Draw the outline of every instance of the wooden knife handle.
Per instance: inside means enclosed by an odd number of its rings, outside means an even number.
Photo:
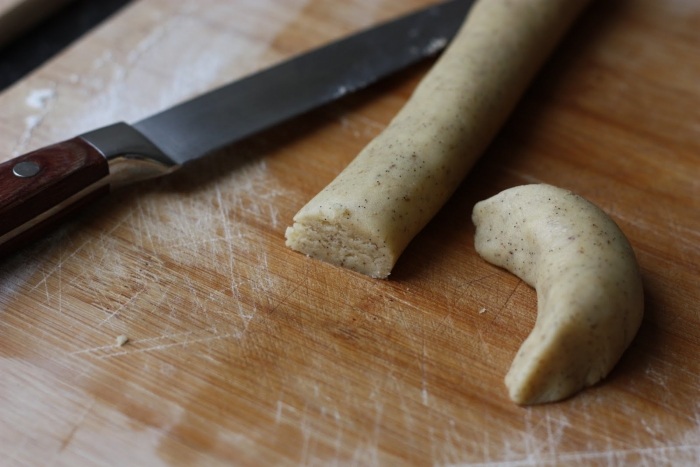
[[[80,137],[72,139],[45,147],[10,160],[0,165],[0,257],[10,253],[26,242],[33,240],[58,221],[76,209],[109,192],[108,180],[109,168],[107,159],[96,149]]]

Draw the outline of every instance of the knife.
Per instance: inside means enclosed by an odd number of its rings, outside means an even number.
[[[118,122],[14,158],[0,165],[0,255],[10,253],[28,241],[35,239],[66,215],[108,193],[116,187],[165,175],[217,150],[367,86],[379,79],[439,52],[457,32],[474,0],[451,0],[422,9],[303,54],[209,92],[132,124]]]

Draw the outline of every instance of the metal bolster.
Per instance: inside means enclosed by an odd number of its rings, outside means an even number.
[[[142,134],[128,124],[120,122],[82,134],[80,137],[93,146],[107,159],[109,166],[109,183],[112,188],[165,175],[170,173],[179,168],[179,164],[177,164]]]

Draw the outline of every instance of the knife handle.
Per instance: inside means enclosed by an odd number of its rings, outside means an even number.
[[[26,242],[36,239],[51,226],[78,208],[108,193],[109,164],[105,156],[89,143],[78,136],[69,140],[42,148],[0,164],[0,256],[10,253]]]

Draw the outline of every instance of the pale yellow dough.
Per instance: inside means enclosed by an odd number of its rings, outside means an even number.
[[[595,384],[610,372],[634,337],[642,320],[644,304],[641,278],[633,250],[618,226],[600,209],[572,192],[548,185],[540,184],[515,187],[476,204],[471,215],[476,228],[475,245],[477,252],[486,260],[511,272],[536,289],[538,302],[536,324],[518,352],[505,379],[511,399],[520,405],[557,401],[569,397],[585,387]]]
[[[315,258],[345,267],[378,278],[386,278],[406,246],[445,203],[504,122],[534,75],[566,30],[589,0],[482,0],[476,2],[457,36],[419,85],[410,99],[385,130],[368,145],[344,171],[295,215],[293,224],[286,232],[286,246]]]

